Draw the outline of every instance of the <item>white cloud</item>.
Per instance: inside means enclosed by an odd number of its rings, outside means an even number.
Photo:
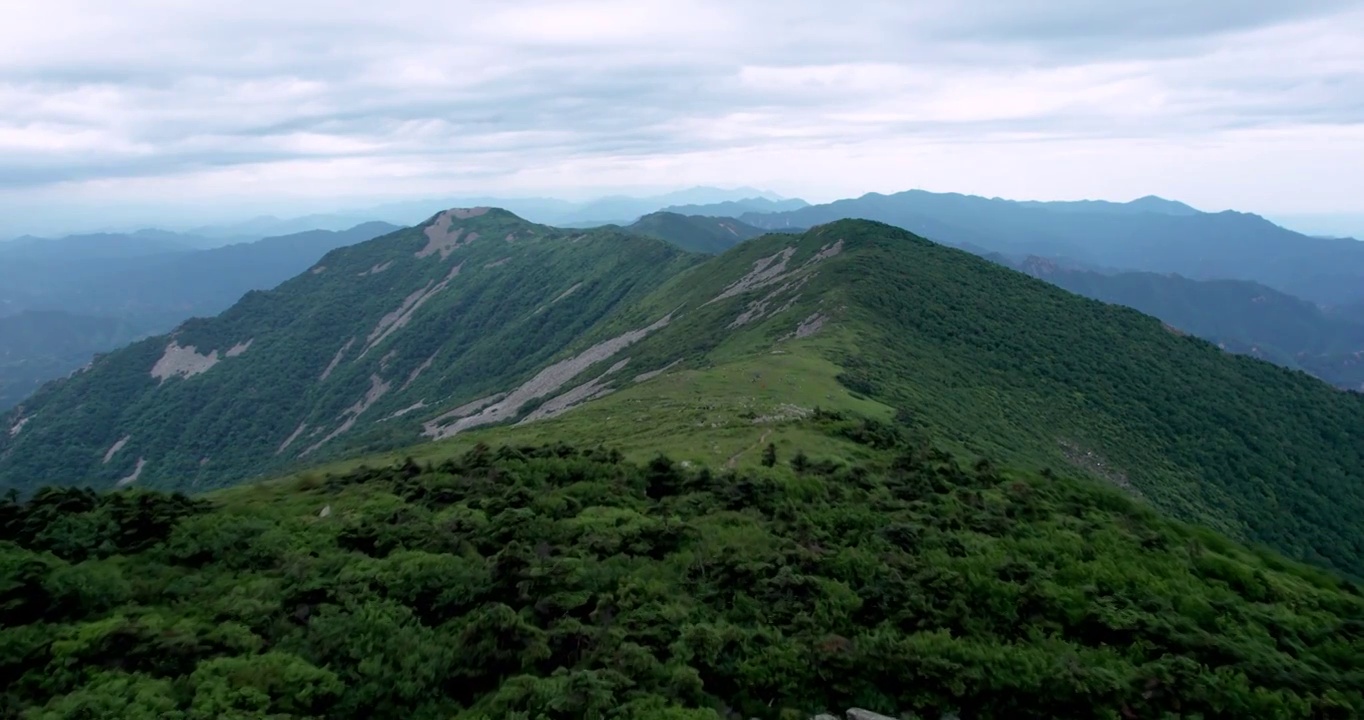
[[[1174,196],[1205,207],[1297,212],[1357,209],[1359,200],[1339,178],[1364,163],[1364,10],[1349,2],[1129,3],[1047,0],[1022,5],[1011,0],[829,2],[825,1],[516,0],[494,3],[425,0],[257,2],[145,0],[8,2],[0,32],[0,210],[45,212],[71,203],[257,207],[457,193],[522,193],[695,184],[755,184],[814,199],[918,187],[1028,198]]]

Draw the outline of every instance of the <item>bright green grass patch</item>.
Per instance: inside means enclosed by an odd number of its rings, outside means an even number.
[[[774,351],[705,369],[675,369],[579,407],[552,419],[521,425],[492,427],[464,433],[445,441],[423,444],[383,454],[316,467],[315,473],[343,472],[362,465],[381,466],[410,457],[418,462],[437,461],[461,455],[479,442],[491,445],[539,445],[570,437],[577,445],[611,447],[633,460],[645,460],[661,453],[677,460],[722,467],[749,467],[759,464],[765,444],[774,443],[779,455],[789,456],[799,451],[817,455],[849,455],[851,459],[860,459],[851,444],[792,422],[819,408],[843,411],[887,421],[893,417],[892,408],[872,400],[856,397],[836,379],[840,368],[818,354],[814,342],[792,343]]]

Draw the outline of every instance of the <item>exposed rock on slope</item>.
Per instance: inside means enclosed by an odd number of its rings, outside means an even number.
[[[611,376],[623,369],[629,362],[629,357],[613,365],[602,374],[547,401],[535,410],[528,414],[517,424],[524,424],[555,417],[584,402],[609,394],[613,390],[605,381]]]
[[[131,439],[131,435],[125,435],[112,445],[106,452],[102,462],[107,465],[113,458],[127,443]]]
[[[668,324],[671,319],[670,314],[647,326],[601,342],[568,359],[550,365],[529,380],[507,394],[505,398],[480,410],[477,414],[461,417],[452,424],[445,426],[428,427],[426,434],[435,439],[447,438],[465,430],[514,418],[523,406],[533,400],[552,394],[590,367],[614,355],[625,348]]]
[[[149,371],[151,376],[163,382],[171,377],[178,376],[187,378],[204,373],[213,368],[220,360],[217,349],[201,355],[195,346],[181,347],[177,342],[173,341],[168,344],[162,357]]]
[[[274,454],[278,455],[282,453],[290,447],[308,427],[307,421],[301,423],[283,442]]]
[[[345,355],[355,343],[356,338],[352,337],[338,350],[320,376],[319,381],[325,381],[332,373],[340,363]]]
[[[351,429],[362,414],[371,407],[391,389],[391,384],[377,375],[370,375],[370,387],[364,396],[342,413],[344,420],[338,427],[315,444],[304,451],[301,456],[307,456],[331,440]]]
[[[445,278],[433,285],[430,284],[406,297],[400,307],[382,317],[367,339],[367,344],[361,353],[361,358],[370,350],[410,323],[413,317],[422,306],[438,293],[444,290],[455,277],[459,275],[462,264],[456,264]]]
[[[755,261],[750,272],[727,287],[708,303],[718,302],[731,297],[775,283],[783,279],[787,269],[787,265],[796,250],[796,247],[787,247],[778,252]]]
[[[573,285],[552,300],[551,303],[557,303],[565,299],[574,293],[582,287],[582,283],[580,282]]]
[[[147,463],[146,458],[138,458],[134,470],[128,475],[119,479],[116,484],[119,487],[129,485],[137,481],[141,475]]]

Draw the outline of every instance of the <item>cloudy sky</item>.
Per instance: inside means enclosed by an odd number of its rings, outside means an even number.
[[[479,194],[587,196],[626,189],[636,194],[691,185],[754,186],[813,201],[914,188],[1031,199],[1174,197],[1203,208],[1290,214],[1364,212],[1364,4],[1356,0],[889,0],[497,0],[273,0],[0,0],[0,212],[25,217],[58,212],[107,217],[326,210],[406,198]]]

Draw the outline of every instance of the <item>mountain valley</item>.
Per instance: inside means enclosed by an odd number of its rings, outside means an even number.
[[[60,311],[36,311],[26,310],[10,315],[0,315],[0,409],[12,408],[45,383],[70,373],[91,362],[96,354],[119,348],[147,333],[133,323],[113,318],[76,315]]]

